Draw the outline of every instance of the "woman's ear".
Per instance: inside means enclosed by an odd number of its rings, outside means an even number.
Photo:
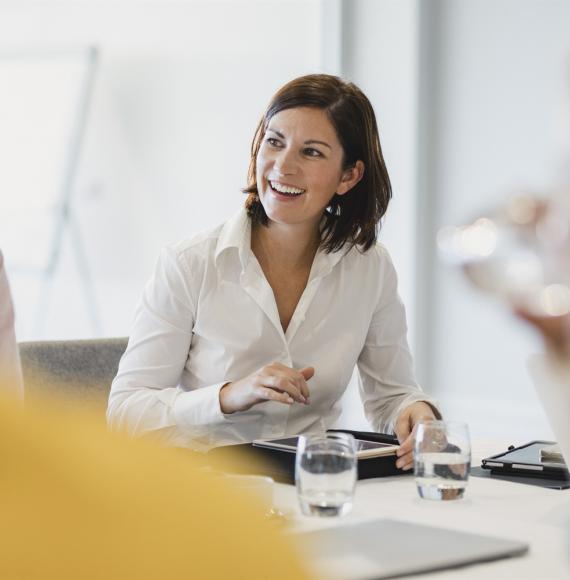
[[[344,171],[340,182],[336,192],[337,195],[343,195],[352,189],[362,178],[364,174],[365,168],[364,163],[359,159],[353,166]]]

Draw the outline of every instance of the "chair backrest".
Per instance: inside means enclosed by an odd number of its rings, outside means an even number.
[[[74,405],[86,403],[103,407],[106,404],[112,381],[117,372],[119,362],[127,346],[128,338],[111,338],[107,339],[23,342],[19,346],[26,396],[44,396],[56,398],[60,403]]]

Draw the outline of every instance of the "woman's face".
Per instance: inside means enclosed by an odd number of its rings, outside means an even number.
[[[260,200],[269,219],[274,222],[294,225],[307,223],[317,228],[324,211],[334,194],[343,195],[359,181],[363,171],[363,164],[359,161],[354,168],[344,171],[342,167],[344,153],[335,131],[325,112],[319,109],[307,107],[300,107],[281,111],[274,115],[269,123],[258,153],[256,178]]]

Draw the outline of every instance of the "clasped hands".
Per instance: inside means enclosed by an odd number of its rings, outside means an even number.
[[[267,401],[275,401],[285,404],[290,405],[296,402],[306,405],[310,405],[310,394],[307,382],[314,376],[315,371],[313,367],[306,367],[298,370],[279,363],[272,363],[261,368],[250,375],[237,381],[226,383],[219,391],[220,407],[224,415],[247,410],[260,403]],[[396,464],[399,469],[408,470],[413,466],[413,453],[414,427],[418,422],[437,419],[434,411],[429,404],[419,401],[407,406],[400,414],[397,420],[395,431],[401,446],[397,452],[398,458]]]

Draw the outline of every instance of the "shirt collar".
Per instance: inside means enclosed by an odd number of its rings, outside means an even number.
[[[329,274],[335,266],[347,252],[346,249],[342,248],[336,251],[328,253],[319,248],[315,257],[311,274],[311,278],[323,277]]]
[[[251,220],[245,208],[241,208],[235,215],[223,225],[218,240],[215,253],[216,264],[220,256],[226,251],[231,248],[236,248],[241,263],[242,269],[245,269],[249,261],[251,254]],[[347,252],[344,247],[334,252],[326,253],[320,247],[315,257],[311,274],[311,278],[316,277],[323,277],[327,275]]]
[[[223,253],[231,248],[236,248],[243,270],[247,265],[251,252],[251,221],[245,208],[241,208],[238,212],[223,225],[219,236],[215,252],[215,260],[217,264],[219,258]]]

